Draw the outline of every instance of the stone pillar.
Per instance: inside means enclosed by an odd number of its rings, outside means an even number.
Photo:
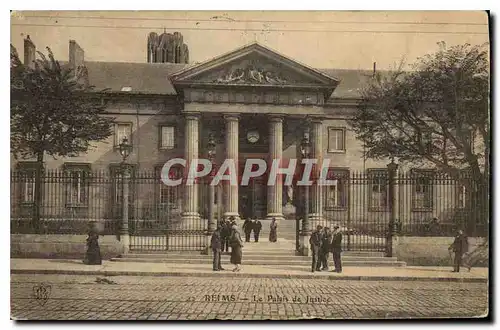
[[[185,138],[184,155],[186,162],[186,166],[184,172],[185,173],[184,178],[187,178],[190,164],[193,160],[198,159],[199,135],[199,114],[187,113],[185,116]],[[193,185],[184,185],[184,198],[182,218],[183,222],[186,220],[200,220],[200,216],[198,212],[198,185],[195,181]]]
[[[238,178],[239,162],[238,164],[239,144],[239,117],[236,115],[226,115],[224,118],[226,122],[226,132],[225,136],[226,150],[226,159],[231,159],[234,161],[236,173],[236,177]],[[226,190],[224,203],[225,207],[224,218],[229,218],[230,216],[234,216],[236,220],[239,220],[238,205],[238,183],[235,185],[231,185],[230,181],[223,181]]]
[[[122,222],[120,239],[123,245],[124,249],[124,254],[128,253],[130,248],[129,223],[129,182],[130,174],[126,164],[122,164]]]
[[[397,180],[397,170],[398,166],[393,160],[387,165],[388,171],[388,206],[390,214],[388,230],[386,244],[386,257],[392,257],[395,251],[394,252],[393,246],[395,234],[395,229],[397,214],[397,200],[398,200],[396,192]]]
[[[322,142],[323,136],[323,130],[322,121],[319,119],[315,119],[311,121],[310,138],[311,136],[311,153],[310,158],[317,160],[317,163],[313,167],[312,173],[311,173],[313,184],[310,188],[311,208],[309,217],[310,223],[310,228],[316,228],[317,224],[325,225],[323,217],[323,192],[322,186],[318,184],[323,158],[323,146]]]
[[[283,146],[283,118],[278,116],[269,117],[270,122],[269,129],[269,160],[268,169],[270,170],[273,162],[276,158],[280,167],[281,165]],[[278,175],[274,185],[268,186],[267,205],[267,219],[270,220],[274,217],[278,221],[284,219],[283,212],[282,197],[283,199],[283,189],[281,175]]]

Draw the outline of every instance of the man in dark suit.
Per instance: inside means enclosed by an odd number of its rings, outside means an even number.
[[[459,272],[460,270],[460,266],[462,262],[462,258],[465,253],[468,252],[468,240],[466,236],[464,234],[462,230],[458,230],[457,234],[455,237],[454,242],[450,245],[449,250],[451,250],[455,253],[454,262],[454,268],[453,272]]]
[[[245,234],[245,242],[249,242],[250,240],[251,232],[253,228],[253,222],[248,218],[246,218],[243,224],[242,228]]]
[[[222,244],[221,231],[221,227],[218,227],[214,232],[211,238],[211,247],[213,254],[213,271],[217,271],[224,270],[221,266],[221,252]]]
[[[228,221],[224,219],[223,218],[220,224],[221,242],[221,252],[228,252],[229,248],[230,231],[229,227],[230,225]]]
[[[260,221],[258,219],[254,219],[253,228],[254,234],[254,238],[255,242],[258,242],[261,229],[262,229],[262,225]]]
[[[342,249],[341,244],[342,246],[342,234],[339,229],[339,225],[335,225],[334,228],[333,235],[331,243],[331,249],[335,268],[334,271],[335,272],[341,273],[342,271],[341,255]]]
[[[328,227],[324,227],[323,231],[321,248],[320,251],[320,262],[322,272],[323,270],[328,271],[328,257],[330,250],[330,248],[332,237],[330,230]]]
[[[320,250],[322,242],[322,226],[318,225],[315,231],[312,233],[309,241],[311,249],[312,255],[312,266],[311,270],[312,272],[319,271],[320,263],[319,256],[320,258]]]

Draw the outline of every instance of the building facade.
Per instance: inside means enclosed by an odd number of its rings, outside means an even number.
[[[98,143],[87,153],[74,158],[60,159],[45,158],[45,168],[75,172],[76,184],[70,184],[65,197],[53,202],[71,214],[90,217],[85,206],[104,194],[101,190],[87,192],[81,173],[96,171],[116,176],[121,160],[117,147],[125,136],[132,145],[132,151],[127,161],[134,174],[149,171],[156,180],[154,188],[131,188],[136,218],[146,218],[145,213],[151,206],[168,204],[169,210],[179,218],[181,224],[200,222],[206,217],[206,191],[201,184],[168,188],[159,179],[162,166],[170,159],[183,157],[187,161],[198,158],[206,158],[208,137],[213,137],[216,142],[215,164],[220,164],[227,158],[237,160],[237,170],[240,175],[247,159],[281,159],[285,167],[290,159],[302,159],[301,142],[304,136],[309,136],[312,158],[329,161],[329,176],[337,180],[334,185],[325,186],[315,185],[310,188],[310,218],[312,223],[336,222],[354,227],[356,222],[368,221],[385,227],[389,222],[387,168],[389,160],[375,161],[363,158],[363,145],[349,128],[347,120],[356,107],[361,86],[372,77],[373,71],[314,69],[257,43],[247,45],[197,65],[188,65],[188,49],[179,33],[158,35],[151,33],[148,38],[148,63],[85,62],[83,49],[74,41],[70,41],[68,64],[84,71],[86,81],[100,89],[110,89],[105,95],[109,102],[108,115],[115,118],[114,133],[108,140]],[[262,180],[254,180],[248,185],[230,186],[227,181],[215,189],[214,201],[218,217],[296,218],[302,194],[300,188],[278,184],[268,186],[264,175]],[[426,220],[436,217],[440,218],[465,202],[465,193],[454,186],[430,180],[433,169],[399,168],[400,171],[412,170],[416,175],[411,184],[401,184],[398,188],[398,217],[401,221]],[[106,218],[120,200],[119,187],[114,187],[90,218]],[[34,43],[25,42],[25,62],[34,60]],[[12,160],[12,168],[29,169],[31,162]],[[20,187],[21,199],[31,199],[31,188]],[[182,176],[183,168],[176,168],[173,174]],[[75,203],[67,203],[68,198],[76,198]],[[76,212],[72,205],[80,206]]]

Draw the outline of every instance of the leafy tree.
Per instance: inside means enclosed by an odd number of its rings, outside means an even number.
[[[454,179],[461,180],[467,177],[472,189],[471,204],[485,211],[483,218],[487,217],[487,191],[489,186],[490,166],[489,67],[489,55],[487,45],[474,45],[467,44],[448,47],[444,42],[440,42],[438,51],[420,58],[406,71],[402,70],[403,64],[391,72],[377,73],[373,79],[362,88],[360,102],[355,113],[349,122],[356,135],[365,145],[365,157],[373,159],[384,159],[397,157],[400,162],[417,164],[430,163]]]
[[[41,179],[44,156],[63,157],[74,156],[88,151],[93,142],[101,141],[112,135],[111,126],[113,118],[104,116],[106,105],[102,98],[95,93],[94,87],[87,84],[80,71],[67,65],[61,65],[54,57],[52,51],[48,48],[48,58],[42,53],[37,51],[39,58],[31,65],[26,65],[21,62],[15,48],[11,44],[11,151],[16,158],[36,158],[35,196],[33,224],[38,230],[40,215],[40,206],[42,199]]]

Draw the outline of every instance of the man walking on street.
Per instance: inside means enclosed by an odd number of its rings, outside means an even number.
[[[466,236],[464,234],[462,230],[458,230],[457,234],[455,237],[454,242],[450,245],[449,250],[454,252],[455,253],[454,260],[454,268],[453,272],[459,272],[460,270],[460,266],[462,262],[462,258],[465,253],[468,252],[468,240]]]
[[[221,232],[221,227],[218,227],[214,232],[211,238],[211,247],[213,254],[213,271],[217,271],[224,270],[221,266],[221,249],[222,245]]]
[[[245,242],[249,242],[250,240],[251,232],[253,228],[253,222],[248,218],[246,218],[242,227],[243,230],[245,234]]]
[[[254,219],[253,228],[254,234],[254,238],[255,242],[258,242],[261,229],[262,229],[262,225],[260,221],[258,219]]]
[[[335,225],[334,228],[332,240],[331,245],[331,249],[333,257],[334,267],[335,267],[334,272],[342,273],[341,253],[342,251],[341,245],[342,241],[342,234],[339,229],[339,225]]]
[[[331,240],[332,238],[329,227],[325,227],[323,232],[322,241],[320,252],[321,258],[321,271],[326,270],[324,271],[328,271],[328,258],[330,250]]]
[[[311,270],[312,272],[319,271],[320,264],[320,260],[318,260],[320,255],[320,250],[322,242],[322,226],[318,225],[316,229],[311,235],[309,242],[310,244],[312,255],[312,266]]]

